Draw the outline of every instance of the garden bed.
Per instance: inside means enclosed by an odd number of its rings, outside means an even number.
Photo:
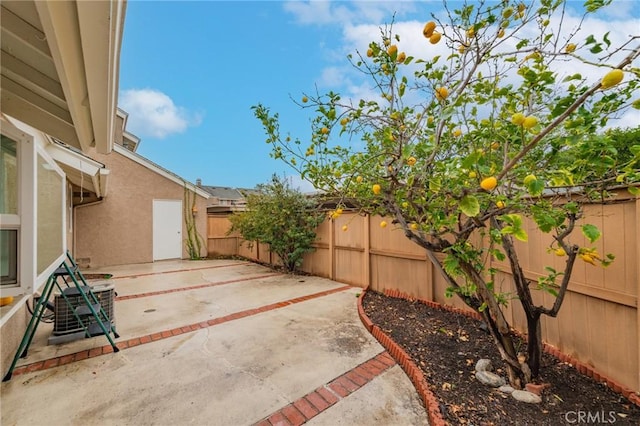
[[[506,424],[539,425],[577,424],[582,419],[582,423],[619,424],[640,424],[640,408],[621,395],[615,392],[605,384],[579,373],[573,366],[549,354],[544,354],[539,382],[551,385],[542,391],[542,402],[538,404],[529,404],[517,401],[509,395],[479,383],[475,377],[475,363],[482,358],[490,358],[498,374],[505,376],[504,365],[490,336],[480,328],[481,322],[468,316],[428,306],[420,302],[388,297],[368,290],[362,301],[364,311],[371,321],[396,342],[422,371],[431,391],[439,402],[442,417],[451,425],[502,425]]]

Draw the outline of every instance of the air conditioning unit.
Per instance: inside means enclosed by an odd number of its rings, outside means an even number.
[[[54,327],[52,335],[49,338],[49,344],[57,344],[75,340],[87,337],[85,331],[73,312],[77,306],[87,306],[79,290],[75,287],[70,287],[63,290],[64,296],[61,294],[56,294],[54,300]],[[95,296],[114,328],[115,324],[114,306],[115,304],[115,286],[111,283],[99,283],[90,287]],[[83,323],[88,327],[89,332],[92,336],[103,334],[101,329],[95,318],[91,315],[82,316]],[[88,300],[92,301],[90,295]]]

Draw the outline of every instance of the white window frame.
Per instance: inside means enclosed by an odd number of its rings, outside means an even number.
[[[45,149],[47,142],[43,134],[34,129],[28,132],[22,130],[18,127],[21,123],[15,124],[0,116],[0,132],[18,143],[16,151],[18,167],[18,215],[0,215],[0,228],[5,229],[18,229],[17,278],[17,284],[13,286],[5,286],[1,288],[2,296],[29,296],[45,283],[47,279],[65,258],[67,249],[66,226],[66,216],[67,184],[66,175]],[[42,156],[45,160],[62,178],[61,193],[62,200],[61,208],[63,232],[62,245],[62,252],[41,274],[37,275],[37,204],[37,159],[38,155]],[[8,315],[2,314],[2,321]],[[28,125],[25,129],[31,129]]]
[[[0,228],[5,229],[14,229],[18,231],[17,273],[17,283],[12,286],[3,286],[1,290],[3,296],[18,296],[24,294],[29,294],[33,293],[35,262],[29,262],[23,261],[32,256],[35,218],[28,218],[26,212],[34,212],[34,203],[35,195],[31,197],[33,190],[28,192],[27,188],[33,188],[35,171],[35,144],[33,136],[19,129],[4,119],[0,121],[2,134],[17,142],[16,153],[18,168],[18,209],[17,214],[5,215],[0,215]]]

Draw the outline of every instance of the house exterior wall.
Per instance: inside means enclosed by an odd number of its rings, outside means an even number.
[[[25,304],[22,304],[18,311],[9,317],[7,319],[0,329],[0,353],[0,369],[2,376],[8,371],[12,361],[20,344],[22,338],[27,327],[28,322],[30,318]]]
[[[114,150],[110,155],[91,153],[91,157],[104,164],[110,169],[108,194],[103,201],[93,204],[76,207],[74,211],[75,221],[75,245],[74,255],[81,267],[90,268],[114,265],[153,262],[153,237],[152,220],[154,199],[179,200],[184,201],[184,190],[183,186],[139,164]],[[200,256],[206,256],[206,234],[207,230],[206,199],[197,195],[196,206],[198,210],[196,217],[196,226],[203,239],[203,248]],[[186,229],[183,216],[182,225],[182,237],[186,238]],[[188,254],[184,243],[181,257],[187,258]]]

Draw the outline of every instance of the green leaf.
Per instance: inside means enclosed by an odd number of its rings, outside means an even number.
[[[509,234],[513,234],[514,233],[516,228],[515,228],[512,226],[506,226],[502,228],[501,233],[505,235]]]
[[[460,200],[460,209],[463,213],[469,217],[474,217],[478,215],[480,211],[480,206],[477,198],[471,195],[467,195]]]
[[[457,275],[459,272],[459,263],[457,259],[455,257],[451,255],[447,255],[443,261],[443,266],[446,272],[451,275]]]
[[[546,290],[546,291],[555,297],[558,297],[558,293],[555,289],[548,287],[544,289]]]
[[[515,238],[521,241],[526,242],[528,241],[528,236],[525,230],[521,228],[520,228],[516,230],[515,231],[513,234]]]
[[[640,195],[640,187],[636,187],[632,186],[628,187],[629,194],[636,196]]]
[[[534,196],[536,196],[541,195],[544,189],[544,183],[542,180],[538,179],[534,179],[526,185],[529,193]]]
[[[514,227],[519,229],[522,225],[522,218],[520,215],[516,214],[508,214],[506,215],[501,216],[501,218],[504,222],[508,223]]]
[[[601,234],[599,230],[596,226],[589,224],[585,224],[587,225],[582,225],[581,228],[583,234],[592,244],[600,238]]]
[[[534,220],[542,232],[547,233],[551,231],[556,225],[556,221],[554,217],[550,213],[549,215],[545,210],[541,210],[536,211],[533,216]]]

